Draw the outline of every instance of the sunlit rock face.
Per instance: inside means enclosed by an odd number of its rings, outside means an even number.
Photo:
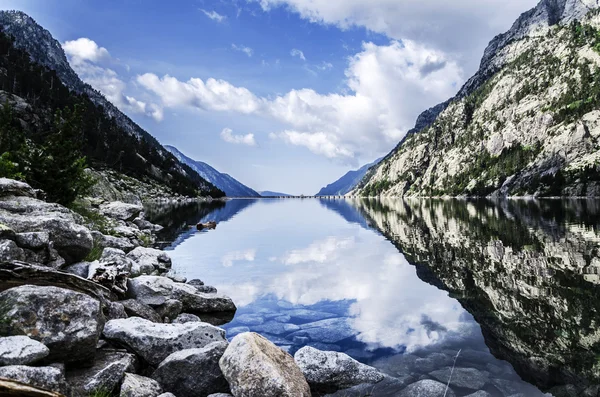
[[[481,326],[487,345],[495,356],[510,362],[524,379],[546,389],[558,384],[572,383],[583,389],[587,384],[600,382],[598,319],[600,315],[600,290],[598,277],[600,238],[597,232],[600,210],[596,201],[525,201],[481,202],[429,200],[364,200],[354,202],[375,226],[403,252],[408,261],[414,264],[421,279],[448,291],[472,314]]]

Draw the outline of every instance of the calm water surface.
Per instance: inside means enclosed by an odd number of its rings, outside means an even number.
[[[499,202],[299,199],[273,200],[241,200],[148,211],[153,219],[168,226],[162,236],[179,275],[201,279],[231,297],[239,308],[233,320],[224,326],[230,338],[241,332],[252,331],[260,333],[292,354],[306,344],[320,349],[340,351],[407,382],[428,378],[442,380],[457,355],[456,368],[469,368],[453,388],[457,396],[465,396],[482,389],[494,396],[538,396],[559,385],[575,385],[579,393],[600,378],[600,294],[598,269],[600,265],[599,202],[589,201],[515,201]],[[210,219],[219,222],[215,231],[199,232],[185,226]],[[400,388],[384,395],[394,395]]]

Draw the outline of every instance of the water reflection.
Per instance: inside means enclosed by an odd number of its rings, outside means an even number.
[[[399,379],[402,385],[425,377],[439,379],[460,349],[457,366],[474,370],[480,382],[453,388],[459,397],[480,389],[498,397],[521,393],[530,396],[543,395],[538,389],[520,380],[519,376],[546,391],[556,385],[573,384],[577,394],[599,377],[597,320],[600,302],[598,294],[599,205],[594,201],[511,201],[499,202],[367,200],[234,200],[211,210],[201,207],[181,216],[183,223],[218,218],[223,221],[214,232],[202,233],[185,229],[173,233],[172,254],[178,272],[190,278],[200,278],[232,297],[239,308],[233,321],[225,326],[229,336],[250,330],[261,333],[291,353],[305,345],[344,352]],[[398,387],[376,395],[395,395],[402,387]]]

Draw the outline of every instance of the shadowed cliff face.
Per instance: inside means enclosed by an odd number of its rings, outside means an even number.
[[[365,199],[354,203],[367,219],[401,250],[409,262],[415,265],[421,279],[449,292],[472,314],[481,326],[487,345],[496,357],[509,361],[523,378],[544,390],[557,385],[575,384],[580,390],[589,385],[600,383],[600,281],[599,271],[600,267],[600,203],[596,201],[505,201],[501,202],[433,201],[369,200]]]

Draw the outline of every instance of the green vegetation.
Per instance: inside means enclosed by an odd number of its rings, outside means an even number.
[[[102,247],[98,244],[95,241],[90,252],[84,259],[85,262],[93,262],[100,259],[103,251],[103,247]]]
[[[88,393],[88,397],[110,397],[114,394],[110,391],[105,389],[105,388],[102,388],[95,390],[89,394]]]
[[[371,184],[366,186],[363,190],[362,196],[366,197],[370,197],[377,196],[386,191],[394,185],[388,179],[384,179]]]
[[[69,209],[70,209],[83,217],[87,227],[92,230],[98,231],[106,235],[114,235],[113,226],[113,222],[108,218],[101,214],[97,211],[93,209],[87,204],[79,200],[77,200],[69,205]]]

